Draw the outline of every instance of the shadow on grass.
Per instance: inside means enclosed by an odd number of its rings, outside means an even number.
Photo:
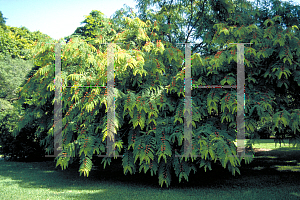
[[[198,165],[196,174],[191,171],[188,182],[183,179],[180,184],[178,179],[173,173],[171,185],[169,188],[159,186],[157,174],[152,177],[149,171],[145,175],[144,172],[124,175],[121,158],[112,161],[111,165],[104,170],[100,160],[95,161],[95,166],[88,177],[79,176],[79,164],[70,165],[66,170],[62,171],[60,166],[55,168],[56,163],[52,161],[42,162],[14,162],[0,161],[0,181],[6,181],[1,184],[13,184],[17,183],[21,191],[26,189],[31,190],[39,190],[44,189],[45,199],[99,199],[99,197],[109,199],[165,199],[169,198],[176,199],[199,199],[199,195],[204,197],[201,199],[235,199],[239,197],[246,199],[300,199],[299,189],[300,171],[300,149],[294,150],[291,148],[280,148],[275,150],[256,153],[253,162],[247,165],[243,163],[240,169],[241,175],[237,174],[234,177],[228,170],[223,168],[218,162],[212,165],[212,171],[204,172],[203,168],[199,169]],[[260,195],[267,195],[264,198]]]

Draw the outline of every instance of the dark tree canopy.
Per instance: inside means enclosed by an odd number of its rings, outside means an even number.
[[[7,18],[4,18],[2,13],[0,10],[0,26],[5,27],[6,21]]]

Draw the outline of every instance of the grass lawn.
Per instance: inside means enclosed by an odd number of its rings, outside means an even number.
[[[276,143],[275,145],[274,140],[275,139],[258,139],[255,143],[253,147],[253,148],[257,148],[272,149],[272,150],[277,149],[280,147],[293,147],[292,143],[289,144],[289,140],[287,139],[283,139],[284,143]],[[244,144],[246,144],[249,139],[245,139]],[[236,140],[235,143],[236,144],[237,144]]]
[[[195,176],[192,171],[189,177],[189,182],[184,181],[179,184],[175,174],[172,178],[171,186],[168,188],[161,188],[158,184],[158,180],[157,175],[152,178],[150,172],[124,176],[120,160],[114,160],[108,168],[104,170],[101,164],[96,164],[97,170],[93,170],[88,177],[79,176],[78,167],[74,165],[63,171],[59,168],[55,168],[55,164],[53,161],[41,162],[22,162],[0,161],[0,199],[44,200],[51,199],[61,200],[70,199],[137,199],[207,199],[212,200],[229,199],[227,200],[238,199],[263,199],[282,200],[287,199],[291,200],[296,199],[300,199],[300,148],[288,148],[288,144],[285,146],[275,148],[274,140],[260,140],[261,144],[253,146],[255,148],[274,149],[270,151],[256,152],[253,163],[246,165],[243,163],[241,169],[241,175],[232,176],[230,172],[217,164],[212,165],[213,170],[205,173],[203,169],[199,169]]]

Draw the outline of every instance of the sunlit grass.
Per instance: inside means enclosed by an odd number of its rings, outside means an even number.
[[[279,143],[275,144],[275,143],[274,139],[260,139],[254,142],[253,148],[257,148],[270,149],[277,149],[281,147],[288,147],[295,148],[300,150],[300,147],[298,146],[293,147],[293,145],[291,142],[289,145],[289,140],[285,138],[281,144]],[[244,143],[246,146],[247,141],[249,141],[249,139],[245,139]],[[235,145],[237,145],[237,140],[234,141]]]

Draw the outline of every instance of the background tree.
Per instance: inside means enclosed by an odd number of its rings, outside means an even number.
[[[3,60],[5,55],[9,55],[13,58],[20,58],[26,60],[32,59],[32,57],[34,54],[32,51],[35,42],[37,42],[41,37],[45,38],[50,36],[43,34],[39,31],[31,32],[25,27],[20,27],[22,28],[6,26],[4,27],[6,28],[0,27],[0,59]]]
[[[4,98],[11,101],[17,99],[17,97],[16,93],[19,88],[18,88],[23,82],[27,73],[32,69],[33,65],[33,61],[31,60],[26,60],[19,58],[12,59],[9,55],[6,55],[4,59],[0,61],[0,98]]]
[[[1,11],[0,12],[0,25],[1,27],[5,27],[6,21],[7,18],[3,17],[3,15]]]
[[[111,42],[111,38],[116,34],[116,27],[109,18],[105,18],[103,13],[99,11],[93,9],[90,13],[81,24],[85,25],[84,26],[78,27],[73,34],[64,38],[68,41],[66,42],[70,41],[70,38],[76,36],[80,38],[85,40],[88,44],[92,44],[95,48],[99,49],[103,52],[106,47],[105,45],[101,44],[104,41]]]

